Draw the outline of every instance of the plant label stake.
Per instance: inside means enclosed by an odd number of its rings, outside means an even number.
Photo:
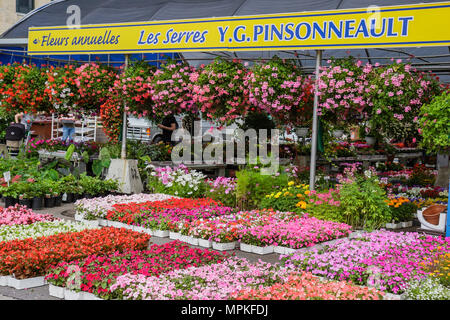
[[[11,176],[10,171],[7,171],[3,173],[4,178],[7,183],[7,184],[9,188],[9,181],[11,180]]]

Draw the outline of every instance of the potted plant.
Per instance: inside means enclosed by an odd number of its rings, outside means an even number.
[[[43,199],[42,185],[38,182],[34,182],[32,185],[31,189],[32,201],[32,209],[35,210],[40,210],[42,209]]]
[[[42,181],[42,183],[45,196],[44,199],[44,205],[46,208],[50,208],[54,207],[54,200],[53,196],[54,182],[51,180],[47,179]]]

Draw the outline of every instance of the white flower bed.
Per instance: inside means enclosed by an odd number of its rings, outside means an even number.
[[[113,205],[118,204],[123,204],[135,202],[136,203],[140,203],[150,201],[161,201],[166,200],[170,198],[178,198],[172,195],[160,194],[146,194],[142,193],[140,194],[127,195],[117,196],[111,196],[101,197],[89,199],[80,199],[75,202],[76,214],[85,216],[87,215],[94,216],[98,218],[104,218],[109,210],[113,210]]]
[[[94,229],[99,227],[92,226],[82,223],[63,220],[57,220],[59,221],[45,222],[37,222],[32,224],[26,225],[21,225],[5,226],[0,228],[0,242],[2,241],[19,240],[29,238],[36,238],[41,237],[48,236],[60,233],[73,232],[78,232],[87,229]]]

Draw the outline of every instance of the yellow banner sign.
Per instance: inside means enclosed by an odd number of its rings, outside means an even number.
[[[384,7],[375,7],[329,11],[228,17],[203,19],[160,21],[115,24],[83,25],[77,28],[72,26],[46,27],[33,27],[29,29],[28,51],[30,55],[65,54],[162,52],[272,50],[284,50],[395,47],[450,46],[450,2]]]

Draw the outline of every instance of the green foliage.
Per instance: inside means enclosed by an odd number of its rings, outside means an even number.
[[[288,175],[284,173],[279,173],[272,175],[263,175],[258,171],[245,169],[237,172],[236,175],[237,179],[236,192],[237,201],[242,204],[245,208],[258,208],[262,199],[268,194],[272,192],[274,189],[279,188],[288,184]]]
[[[421,132],[423,139],[420,146],[426,148],[429,153],[448,152],[450,145],[450,95],[447,91],[441,95],[436,97],[428,104],[421,106],[419,122],[421,128]]]
[[[395,223],[412,221],[414,218],[414,213],[416,213],[418,208],[414,203],[410,202],[405,202],[400,205],[400,206],[396,207],[394,206],[390,206],[391,213],[392,219],[393,219]]]

